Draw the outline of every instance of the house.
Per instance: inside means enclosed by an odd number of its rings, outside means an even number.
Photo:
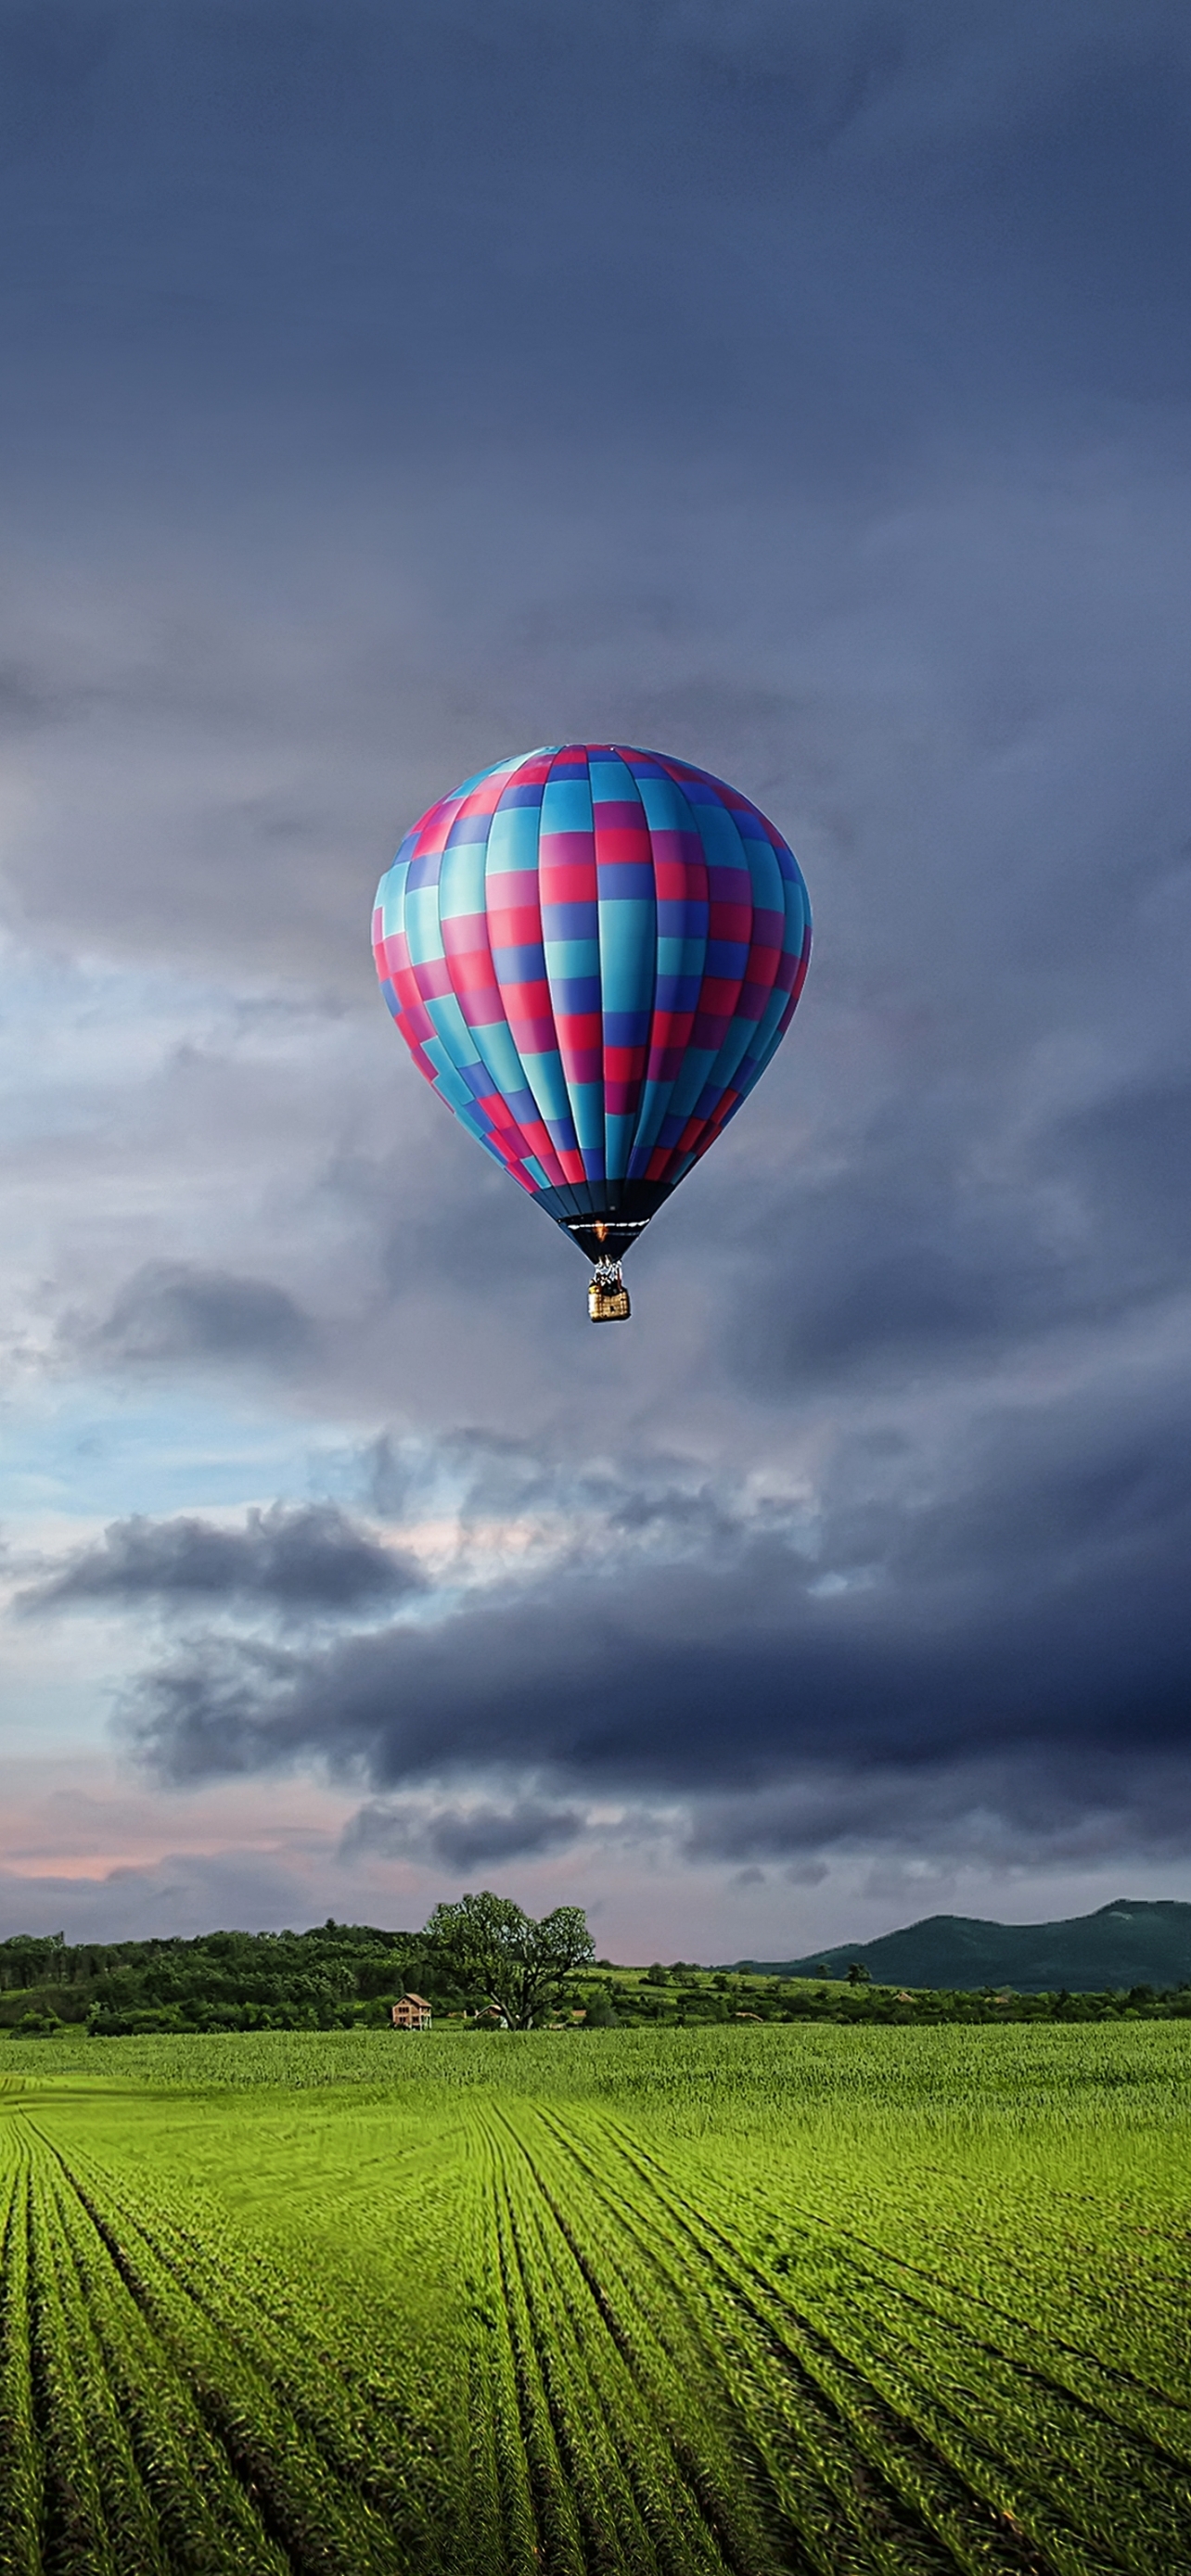
[[[391,2011],[393,2028],[419,2031],[429,2029],[432,2024],[432,2012],[430,2004],[423,1998],[413,1993],[406,1993],[400,2001],[393,2004]]]

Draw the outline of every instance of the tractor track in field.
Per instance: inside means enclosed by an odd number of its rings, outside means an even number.
[[[827,2240],[859,2249],[862,2259],[856,2266],[883,2289],[893,2286],[907,2301],[916,2298],[932,2319],[937,2315],[923,2295],[906,2289],[902,2275],[989,2319],[1036,2346],[1042,2342],[1042,2332],[1029,2318],[978,2291],[959,2284],[940,2271],[903,2256],[841,2222],[800,2204],[783,2204],[782,2216]],[[1110,2390],[1123,2393],[1176,2419],[1191,2419],[1191,2398],[1106,2359],[1088,2346],[1046,2328],[1045,2340],[1049,2352],[1076,2366]],[[1082,2395],[1037,2362],[1023,2364],[1019,2356],[979,2337],[973,2327],[964,2329],[973,2345],[1011,2363],[1014,2370],[1031,2373],[1063,2396],[1079,2401]],[[1191,2461],[1191,2428],[1179,2421],[1183,2444],[1147,2434],[1155,2449],[1177,2463]],[[999,2246],[995,2251],[1003,2271],[1013,2270]],[[880,2266],[897,2276],[891,2286]],[[1185,2273],[1173,2275],[1182,2287]]]
[[[918,2447],[933,2464],[940,2461],[957,2497],[966,2493],[971,2509],[990,2518],[1013,2564],[1051,2576],[1052,2561],[1078,2549],[1081,2566],[1106,2572],[1137,2568],[1139,2558],[1120,2554],[1113,2526],[1160,2473],[1185,2477],[1187,2456],[1095,2405],[1055,2377],[1004,2353],[971,2327],[943,2320],[925,2303],[912,2303],[936,2340],[927,2362],[921,2336],[892,2359],[887,2348],[898,2341],[894,2317],[872,2289],[888,2298],[890,2286],[866,2265],[854,2265],[861,2295],[852,2294],[847,2344],[835,2340],[795,2301],[787,2287],[755,2264],[634,2139],[621,2137],[626,2158],[651,2165],[656,2189],[675,2223],[687,2225],[697,2246],[704,2230],[727,2277],[736,2276],[764,2316],[781,2314],[836,2375],[856,2388],[866,2411],[884,2432]],[[1097,2434],[1100,2460],[1130,2458],[1133,2474],[1121,2491],[1106,2499],[1098,2529],[1072,2519],[1056,2490],[1081,2426]],[[1037,2419],[1023,2457],[1021,2411],[994,2442],[971,2421],[974,2395],[991,2360],[1011,2368],[1016,2388],[1039,2392],[1055,2416],[1049,2446],[1039,2442]],[[1185,2544],[1185,2524],[1174,2523],[1164,2547],[1140,2563],[1168,2576]],[[940,2368],[944,2339],[961,2348],[964,2377]],[[1043,2488],[1032,2453],[1050,2447],[1055,2473]],[[866,2367],[858,2362],[857,2345],[863,2346]],[[967,2400],[967,2418],[955,2410]]]
[[[921,2576],[953,2576],[958,2563],[951,2553],[941,2548],[926,2523],[906,2510],[905,2503],[874,2462],[856,2448],[852,2425],[824,2388],[776,2335],[760,2311],[734,2297],[733,2304],[746,2314],[762,2350],[774,2362],[809,2427],[812,2418],[820,2449],[831,2454],[841,2474],[840,2485],[849,2484],[874,2540],[901,2547],[905,2567]],[[606,2190],[603,2201],[631,2240],[638,2258],[648,2262],[660,2286],[672,2299],[676,2292],[678,2267],[665,2263],[657,2253],[657,2238],[645,2214]],[[709,2270],[704,2246],[691,2236],[696,2261],[688,2267],[687,2288],[692,2307],[704,2303]],[[588,2259],[576,2250],[614,2334],[620,2324]],[[539,2186],[549,2201],[561,2230],[573,2244],[570,2225],[553,2188],[539,2175]],[[772,2485],[772,2467],[754,2441],[752,2448],[754,2476],[762,2487]],[[787,2527],[783,2546],[798,2551],[790,2564],[817,2568],[822,2561],[809,2557]],[[721,2360],[726,2349],[722,2332],[713,2321],[706,2341]],[[1051,2576],[1051,2571],[1038,2567],[1030,2576]],[[739,2358],[746,2369],[750,2358],[745,2349]],[[592,2168],[586,2167],[589,2183],[597,2182]],[[773,2517],[779,2525],[785,2518],[779,2509]]]
[[[535,2525],[535,2553],[550,2576],[625,2569],[675,2576],[700,2567],[710,2576],[758,2576],[758,2559],[742,2552],[721,2500],[688,2449],[669,2438],[651,2447],[646,2412],[623,2345],[613,2337],[561,2233],[549,2243],[552,2214],[515,2125],[497,2113],[483,2122],[494,2207],[506,2335],[511,2353]],[[592,2480],[583,2452],[595,2421],[604,2433],[603,2486]],[[622,2386],[610,2389],[608,2380],[623,2372]],[[695,2555],[694,2525],[703,2545]]]
[[[912,2490],[932,2480],[937,2494],[961,2517],[981,2510],[981,2501],[956,2474],[953,2464],[885,2404],[878,2392],[830,2342],[787,2308],[800,2333],[801,2353],[776,2329],[773,2315],[751,2290],[738,2251],[686,2203],[686,2213],[644,2176],[657,2221],[587,2167],[587,2173],[670,2295],[682,2295],[707,2314],[709,2341],[735,2369],[737,2392],[751,2374],[768,2393],[760,2399],[770,2437],[765,2470],[774,2521],[787,2525],[799,2491],[818,2477],[840,2522],[849,2524],[864,2566],[889,2563],[885,2552],[896,2547],[899,2564],[921,2576],[954,2576],[969,2565],[968,2555],[954,2547],[939,2518],[920,2510]],[[1009,2576],[1057,2576],[1050,2562],[1014,2534],[1007,2552],[991,2555],[983,2519],[978,2535],[982,2563]],[[908,2454],[913,2474],[907,2482],[891,2473]],[[674,2254],[676,2234],[685,2251]],[[816,2556],[815,2566],[836,2562]]]
[[[863,2305],[864,2331],[872,2337],[873,2291],[905,2308],[944,2342],[954,2343],[975,2366],[974,2377],[990,2362],[1012,2371],[1015,2381],[1065,2412],[1064,2437],[1079,2420],[1134,2456],[1140,2477],[1162,2471],[1186,2473],[1191,2464],[1187,2446],[1164,2440],[1148,2427],[1124,2421],[1107,2405],[1100,2405],[1042,2366],[1037,2351],[1041,2333],[1027,2321],[972,2296],[940,2275],[907,2265],[842,2227],[834,2232],[837,2244],[864,2246],[866,2254],[883,2256],[892,2269],[905,2269],[937,2287],[955,2302],[982,2311],[980,2327],[941,2314],[930,2302],[899,2282],[890,2282],[872,2262],[851,2261],[856,2280],[869,2294]],[[717,2243],[721,2258],[767,2302],[789,2315],[803,2333],[852,2369],[855,2361],[827,2338],[772,2274],[794,2272],[796,2265],[784,2258],[768,2272],[754,2261],[698,2205],[679,2192],[664,2166],[623,2133],[618,2141],[627,2160],[649,2181],[668,2210],[696,2239],[701,2228]],[[1034,2345],[1034,2357],[1028,2362],[990,2339],[982,2314],[996,2315]],[[1066,2343],[1061,2349],[1091,2368],[1096,2358]],[[1101,2373],[1111,2386],[1139,2386],[1124,2374]],[[805,2213],[784,2211],[785,2220]],[[1163,2403],[1162,2392],[1145,2391]]]
[[[542,2114],[563,2148],[581,2164],[588,2187],[602,2193],[636,2235],[642,2254],[664,2272],[676,2231],[688,2248],[691,2296],[708,2296],[715,2283],[728,2307],[747,2319],[747,2332],[788,2376],[789,2384],[858,2445],[866,2474],[886,2487],[899,2459],[927,2475],[938,2510],[911,2514],[914,2534],[943,2544],[946,2567],[995,2566],[1020,2576],[1059,2576],[1071,2564],[1109,2576],[1146,2567],[1167,2576],[1186,2556],[1186,2459],[1180,2451],[1095,2406],[1054,2377],[1035,2370],[1036,2386],[1067,2415],[1060,2436],[1078,2419],[1102,2437],[1104,2457],[1118,2467],[1123,2454],[1133,2471],[1097,2528],[1075,2521],[1050,2492],[1038,2492],[1038,2472],[1020,2452],[994,2445],[954,2411],[954,2399],[967,2393],[935,2370],[927,2391],[919,2353],[916,2385],[880,2365],[889,2323],[870,2296],[863,2319],[866,2367],[859,2366],[855,2333],[843,2347],[688,2194],[636,2138],[607,2123],[608,2136],[658,2216],[652,2226],[647,2213],[576,2142],[556,2113]],[[1149,2553],[1117,2548],[1113,2524],[1152,2484],[1158,2472],[1169,2489],[1168,2537]],[[964,2337],[977,2385],[991,2351],[984,2334]],[[903,2518],[911,2497],[899,2479],[903,2546],[910,2537]],[[945,2325],[925,2304],[921,2313],[932,2330]],[[1028,2382],[1013,2356],[995,2354]],[[896,2402],[890,2400],[889,2381],[901,2377]],[[948,2529],[954,2514],[968,2529]],[[860,2281],[874,2276],[857,2265]]]
[[[590,2299],[592,2314],[602,2328],[645,2406],[653,2405],[656,2393],[642,2364],[639,2344],[591,2261],[527,2141],[508,2120],[497,2115],[504,2133],[496,2152],[514,2156],[530,2180],[541,2210],[546,2212]],[[724,2567],[734,2576],[755,2576],[755,2560],[744,2552],[702,2463],[674,2426],[665,2429],[676,2482],[685,2486]],[[788,2538],[778,2563],[793,2576],[814,2576],[815,2563]],[[760,2481],[765,2474],[762,2460],[738,2433],[739,2447],[750,2450],[750,2465]],[[653,2328],[664,2345],[664,2331],[655,2319]]]

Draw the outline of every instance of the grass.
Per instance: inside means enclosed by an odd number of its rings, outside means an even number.
[[[0,2044],[0,2567],[27,2576],[240,2569],[354,2576],[416,2568],[433,2576],[637,2576],[879,2576],[1171,2575],[1191,2565],[1191,2382],[1187,2350],[1189,2027],[877,2030],[796,2027],[484,2037],[346,2032]]]

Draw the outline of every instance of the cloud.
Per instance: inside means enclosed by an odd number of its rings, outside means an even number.
[[[465,1427],[434,1438],[395,1439],[388,1431],[369,1444],[359,1462],[361,1499],[378,1516],[414,1527],[428,1519],[447,1519],[456,1534],[456,1571],[469,1562],[479,1572],[485,1556],[505,1557],[513,1574],[538,1560],[587,1562],[631,1548],[663,1560],[700,1554],[713,1544],[729,1550],[775,1516],[797,1519],[797,1499],[787,1495],[769,1501],[705,1463],[647,1449],[627,1458],[578,1458],[538,1440]]]
[[[273,1283],[185,1263],[156,1260],[143,1265],[118,1293],[104,1322],[93,1332],[93,1348],[104,1358],[134,1366],[170,1366],[187,1362],[250,1362],[286,1372],[310,1357],[317,1337],[311,1322],[288,1292]]]
[[[704,1817],[692,1848],[754,1859],[761,1848],[820,1849],[855,1836],[917,1833],[928,1846],[969,1831],[962,1819],[987,1811],[1003,1848],[1074,1849],[1097,1815],[1131,1815],[1142,1837],[1178,1838],[1186,1821],[1158,1789],[1187,1733],[1191,1624],[1185,1570],[1191,1543],[1190,1426],[1103,1402],[1095,1428],[1086,1387],[1075,1397],[991,1414],[973,1430],[965,1459],[915,1501],[858,1487],[863,1462],[852,1460],[812,1535],[800,1522],[736,1521],[731,1546],[705,1526],[696,1547],[650,1556],[623,1515],[621,1545],[473,1595],[432,1618],[282,1651],[200,1640],[142,1678],[129,1721],[143,1760],[174,1784],[319,1762],[341,1777],[361,1773],[381,1792],[493,1770],[541,1781],[551,1799],[687,1800]]]
[[[1029,1870],[1096,1867],[1122,1855],[1143,1855],[1152,1863],[1185,1862],[1191,1845],[1191,1795],[1184,1756],[1143,1745],[1131,1759],[1120,1741],[1114,1748],[1089,1746],[1077,1773],[1060,1750],[1026,1748],[1009,1757],[1001,1747],[988,1759],[966,1756],[933,1764],[867,1766],[861,1773],[811,1763],[775,1793],[707,1796],[694,1807],[684,1849],[688,1860],[779,1865],[793,1884],[818,1884],[839,1855],[913,1855],[949,1869],[978,1866],[994,1877]]]
[[[411,1929],[425,1918],[427,1903],[421,1892],[405,1905],[390,1886],[352,1884],[337,1864],[330,1837],[320,1846],[312,1836],[306,1849],[275,1848],[264,1825],[257,1841],[247,1835],[218,1853],[168,1850],[146,1866],[122,1866],[94,1875],[29,1875],[0,1869],[0,1918],[10,1932],[64,1930],[68,1941],[110,1941],[197,1936],[217,1926],[257,1930],[297,1928],[324,1920],[329,1910],[342,1919],[358,1919],[362,1895],[370,1918],[388,1926],[402,1920]]]
[[[21,739],[32,731],[57,722],[75,709],[75,700],[59,678],[46,679],[36,665],[13,654],[0,665],[0,734]]]
[[[1074,1189],[1087,1226],[1132,1288],[1151,1293],[1184,1279],[1191,1242],[1191,1197],[1185,1183],[1191,1164],[1191,1080],[1176,1078],[1161,1082],[1125,1085],[1061,1124],[1050,1143],[1050,1171]]]
[[[363,1806],[345,1829],[340,1842],[340,1856],[349,1860],[356,1854],[410,1858],[440,1863],[454,1873],[531,1856],[543,1856],[569,1848],[584,1832],[585,1818],[580,1810],[526,1799],[507,1807],[481,1803],[471,1806],[412,1810],[390,1802],[372,1801]]]
[[[100,1545],[78,1551],[61,1569],[23,1594],[22,1607],[31,1613],[80,1608],[253,1606],[293,1617],[345,1614],[406,1597],[420,1588],[421,1577],[410,1561],[359,1527],[337,1506],[323,1504],[249,1511],[241,1529],[186,1516],[156,1522],[140,1516],[109,1526]]]

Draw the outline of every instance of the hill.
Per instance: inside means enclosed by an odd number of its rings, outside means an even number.
[[[811,1976],[824,1967],[829,1977],[845,1976],[852,1961],[866,1966],[875,1982],[911,1988],[972,1989],[1007,1986],[1024,1993],[1059,1990],[1101,1992],[1147,1984],[1166,1990],[1191,1981],[1191,1902],[1118,1900],[1087,1916],[1038,1924],[1014,1925],[950,1915],[935,1915],[873,1941],[840,1945],[784,1962],[739,1961],[736,1969],[797,1978]]]

